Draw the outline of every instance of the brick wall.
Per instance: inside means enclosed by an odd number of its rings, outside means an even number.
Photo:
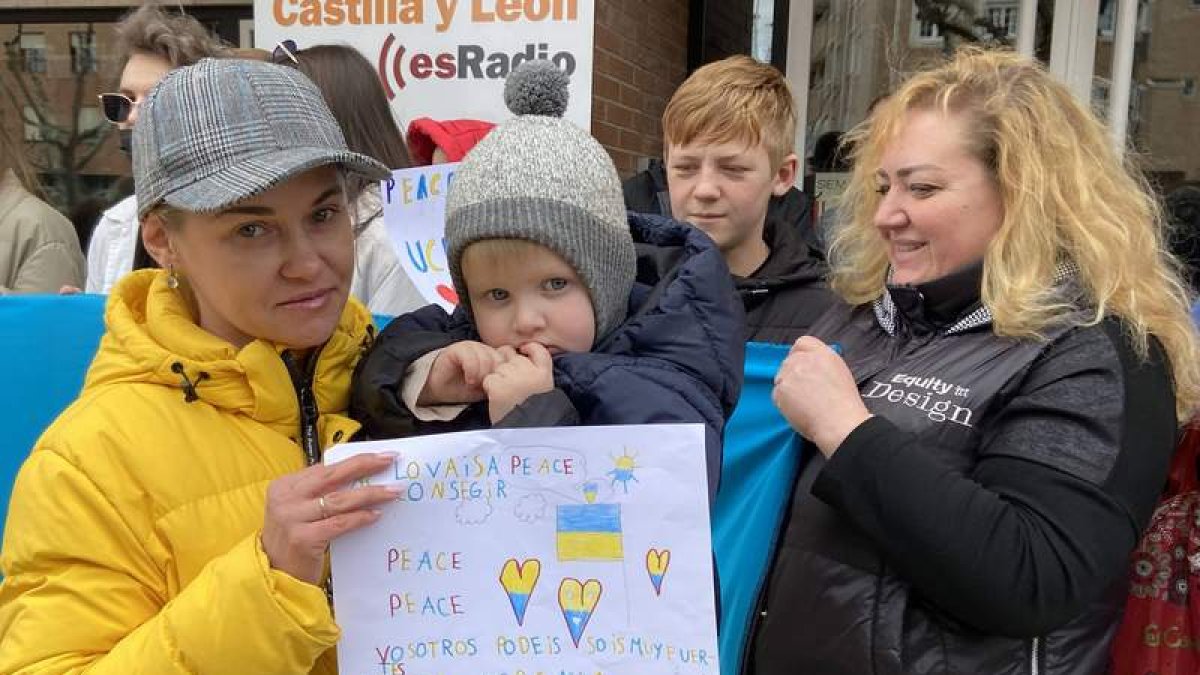
[[[687,74],[688,0],[604,0],[596,3],[593,88],[592,133],[610,153],[623,179],[635,171],[638,157],[659,157],[662,149],[661,116],[668,99]]]

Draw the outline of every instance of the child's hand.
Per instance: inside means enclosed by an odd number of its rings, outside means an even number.
[[[493,425],[503,418],[514,408],[532,395],[550,391],[554,388],[552,359],[548,350],[539,343],[531,342],[521,346],[518,353],[514,353],[482,381],[489,403],[489,416]],[[507,351],[512,349],[505,346],[501,351]]]
[[[444,348],[434,361],[427,380],[416,402],[421,405],[464,404],[485,400],[487,396],[482,385],[485,378],[507,358],[495,349],[477,341],[461,341]]]

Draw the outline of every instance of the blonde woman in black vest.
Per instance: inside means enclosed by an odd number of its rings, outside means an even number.
[[[1192,414],[1200,390],[1196,342],[1185,288],[1163,244],[1161,214],[1143,179],[1123,164],[1102,124],[1043,68],[1015,54],[966,51],[940,68],[912,77],[851,135],[855,171],[841,210],[847,215],[833,245],[833,286],[845,300],[796,343],[776,380],[775,401],[790,423],[820,451],[801,473],[763,601],[746,671],[757,673],[1073,673],[1102,673],[1125,591],[1125,567],[1163,483],[1178,424]]]

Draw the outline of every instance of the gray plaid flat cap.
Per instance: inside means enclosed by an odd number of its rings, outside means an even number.
[[[333,164],[372,180],[384,180],[390,173],[382,163],[364,155],[349,151],[342,132],[315,85],[296,69],[255,61],[228,59],[203,59],[197,64],[172,71],[155,87],[141,106],[133,137],[133,171],[140,218],[162,201],[178,209],[194,212],[214,212],[261,193],[308,169]]]

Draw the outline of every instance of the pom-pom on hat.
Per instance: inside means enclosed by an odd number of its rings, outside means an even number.
[[[536,115],[560,118],[564,116],[569,102],[569,76],[550,61],[542,60],[528,61],[512,71],[504,83],[504,98],[506,107],[517,115]]]
[[[470,313],[469,291],[461,272],[462,252],[473,242],[488,239],[519,239],[538,243],[556,252],[574,268],[589,291],[595,315],[597,341],[623,322],[636,271],[636,254],[628,226],[619,178],[610,157],[600,144],[582,129],[560,118],[568,104],[568,76],[550,61],[526,61],[509,75],[505,85],[505,102],[516,116],[500,124],[468,154],[457,171],[447,197],[446,236],[450,271],[463,308]]]

